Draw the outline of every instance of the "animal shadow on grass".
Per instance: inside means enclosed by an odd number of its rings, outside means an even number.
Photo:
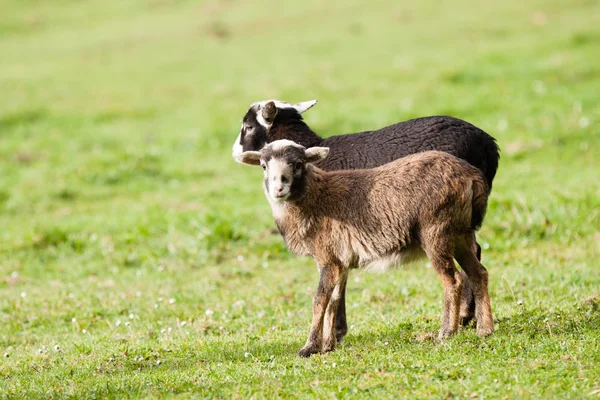
[[[517,335],[522,335],[529,340],[540,341],[559,336],[579,336],[595,332],[600,316],[597,307],[590,306],[561,310],[550,310],[537,307],[529,309],[515,309],[513,314],[496,318],[498,329],[493,335],[487,338],[481,338],[471,329],[461,329],[458,334],[448,340],[461,342],[466,346],[480,347],[484,342],[489,346],[494,346]],[[436,339],[439,322],[436,316],[424,320],[400,322],[394,325],[350,332],[335,351],[355,351],[382,346],[435,346],[440,345]],[[294,334],[295,338],[291,338],[280,340],[260,339],[242,343],[238,342],[214,343],[200,352],[197,356],[200,361],[205,363],[218,362],[267,362],[274,357],[286,357],[295,356],[304,343],[304,337]]]
[[[216,343],[200,352],[197,357],[202,362],[208,363],[215,362],[268,362],[274,357],[295,357],[297,353],[304,344],[306,339],[299,335],[297,340],[293,338],[281,340],[256,340],[249,343],[230,342],[221,344]],[[383,328],[378,328],[377,332],[368,330],[348,334],[344,340],[340,343],[335,351],[341,351],[366,347],[371,348],[385,343],[390,344],[397,344],[401,343],[406,345],[417,344],[418,331],[409,323]]]

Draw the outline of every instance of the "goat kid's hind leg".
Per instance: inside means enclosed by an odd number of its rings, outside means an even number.
[[[473,288],[475,303],[475,315],[477,322],[477,335],[484,336],[490,335],[493,331],[493,321],[490,298],[488,288],[488,274],[486,269],[479,261],[476,255],[476,251],[473,245],[474,238],[467,237],[463,243],[457,243],[455,257],[461,267],[467,274]]]
[[[320,271],[320,279],[317,291],[313,299],[313,316],[311,328],[307,341],[303,348],[299,351],[298,356],[303,357],[309,357],[313,354],[321,352],[323,343],[323,326],[325,313],[334,289],[338,282],[340,275],[340,269],[338,265],[334,263],[330,263],[319,267]]]
[[[455,266],[453,259],[450,255],[441,254],[434,251],[426,251],[433,266],[440,277],[444,288],[444,308],[442,318],[442,325],[437,339],[443,339],[449,337],[458,330],[460,302],[462,292],[463,278]]]
[[[467,326],[475,317],[475,297],[473,288],[467,274],[462,269],[461,273],[463,277],[463,288],[461,300],[460,313],[460,324],[463,326]],[[481,261],[481,247],[475,240],[474,244],[474,248],[476,252],[478,261]]]
[[[346,287],[348,276],[348,271],[340,277],[339,291],[340,295],[339,302],[335,316],[334,328],[336,340],[338,343],[342,341],[348,331],[345,302]]]
[[[333,351],[338,343],[338,333],[336,324],[338,320],[340,309],[342,305],[346,282],[347,282],[348,270],[346,269],[341,272],[337,283],[333,291],[325,313],[323,335],[323,340],[322,351],[325,352]],[[345,314],[344,317],[344,323],[345,321]]]

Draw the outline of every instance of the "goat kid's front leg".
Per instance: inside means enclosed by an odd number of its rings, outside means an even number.
[[[333,351],[341,338],[338,338],[338,327],[337,325],[341,306],[344,299],[344,294],[348,273],[348,269],[342,269],[337,283],[334,289],[325,313],[324,322],[322,352],[328,352]],[[345,323],[345,313],[343,317]]]
[[[306,343],[299,352],[297,356],[304,357],[309,357],[313,354],[320,353],[323,347],[323,326],[325,313],[334,289],[338,283],[340,275],[340,270],[337,264],[333,263],[329,263],[319,267],[320,273],[320,279],[317,291],[313,299],[313,318],[310,332]]]
[[[341,342],[347,333],[348,329],[346,313],[345,298],[347,281],[348,277],[348,272],[347,272],[340,277],[340,282],[336,288],[339,287],[339,292],[340,296],[339,301],[335,315],[335,319],[334,326],[336,342]]]

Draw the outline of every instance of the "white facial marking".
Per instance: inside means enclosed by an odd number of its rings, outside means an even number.
[[[265,171],[265,178],[268,182],[268,193],[270,198],[275,202],[284,202],[290,196],[291,186],[293,179],[293,167],[283,160],[275,158],[273,158],[268,161],[266,170]]]
[[[232,156],[235,160],[235,158],[243,153],[243,147],[241,143],[241,132],[240,132],[232,147]]]
[[[269,123],[263,118],[262,113],[260,110],[256,112],[258,113],[257,114],[256,119],[259,124],[264,127],[268,130],[271,126],[272,124]]]

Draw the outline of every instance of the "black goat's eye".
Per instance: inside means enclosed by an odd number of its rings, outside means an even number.
[[[266,165],[262,164],[264,165],[261,165],[262,169],[265,170],[266,170]]]

